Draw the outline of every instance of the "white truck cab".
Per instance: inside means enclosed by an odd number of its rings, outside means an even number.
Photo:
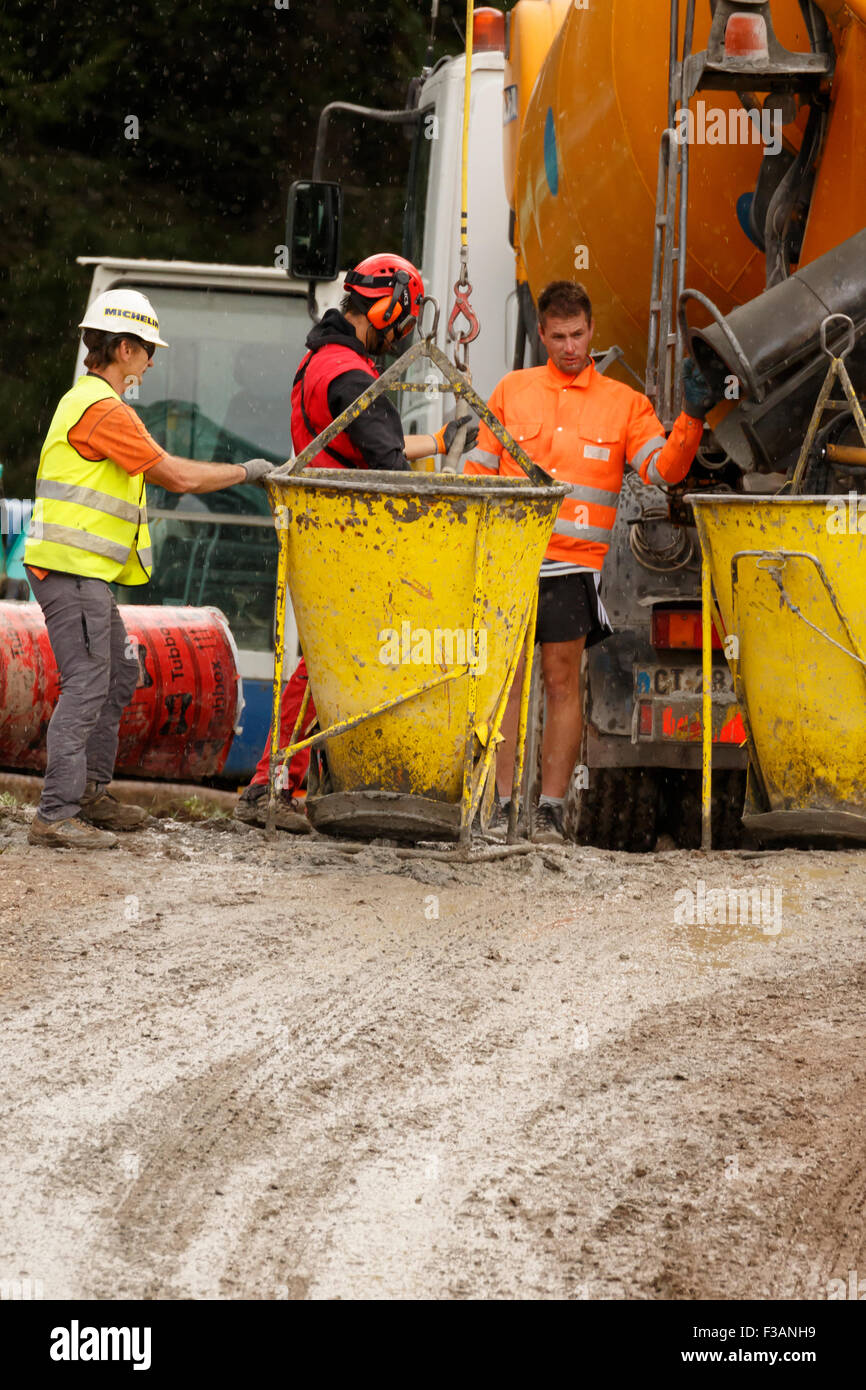
[[[474,54],[472,65],[468,163],[468,205],[469,277],[473,287],[470,302],[480,324],[480,334],[467,348],[474,390],[485,400],[512,365],[516,320],[514,253],[508,238],[510,212],[505,190],[502,131],[505,54],[495,51]],[[421,87],[417,200],[423,200],[423,240],[420,266],[427,295],[434,297],[441,306],[437,345],[453,359],[447,327],[460,270],[460,234],[462,141],[465,56],[442,59]],[[454,397],[429,394],[402,393],[406,433],[431,433],[454,414]],[[467,327],[462,317],[456,327]],[[426,368],[414,374],[424,378]]]

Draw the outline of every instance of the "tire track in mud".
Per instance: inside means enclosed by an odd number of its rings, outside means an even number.
[[[492,938],[502,950],[483,950],[489,932],[477,942],[475,970],[462,960],[460,995],[455,992],[452,1010],[426,1044],[431,1052],[439,1048],[438,1071],[428,1066],[415,1093],[429,1119],[421,1135],[413,1136],[405,1115],[393,1112],[401,1140],[382,1160],[355,1171],[356,1188],[343,1194],[336,1237],[324,1251],[311,1294],[322,1298],[363,1296],[363,1288],[378,1287],[378,1296],[550,1296],[579,1297],[575,1262],[549,1243],[551,1211],[549,1192],[535,1213],[532,1195],[538,1173],[556,1169],[569,1136],[565,1103],[543,1108],[548,1133],[537,1133],[540,1058],[559,1070],[572,1072],[574,1002],[562,993],[571,974],[571,961],[563,959],[560,988],[550,977],[551,931],[559,929],[563,954],[581,954],[583,940],[592,927],[592,914],[575,910],[538,923],[515,903]],[[472,1283],[459,1273],[468,1245],[474,1253]],[[600,960],[619,954],[619,939],[597,950]],[[389,1243],[377,1239],[381,1227],[388,1226]],[[463,1010],[474,1001],[476,1014],[467,1019]],[[517,1275],[507,1255],[519,1256]],[[422,1238],[432,1246],[428,1253],[419,1248]],[[541,1088],[549,1095],[549,1078],[546,1074]],[[552,917],[546,905],[538,915]]]
[[[203,1297],[204,1286],[193,1277],[214,1236],[220,1234],[229,1158],[233,1172],[242,1171],[251,1147],[273,1149],[271,1181],[248,1206],[222,1264],[222,1278],[210,1272],[209,1293],[278,1297],[273,1291],[306,1286],[308,1269],[328,1242],[351,1185],[364,1185],[364,1173],[392,1161],[396,1141],[405,1166],[405,1150],[417,1131],[418,1164],[429,1161],[427,1091],[416,1075],[440,1067],[434,1090],[438,1101],[444,1074],[437,1047],[455,1016],[461,1032],[455,1046],[464,1058],[495,1051],[496,1030],[487,1019],[466,1032],[467,1002],[453,992],[454,970],[427,951],[403,951],[384,973],[379,961],[364,965],[359,975],[331,979],[327,991],[305,1001],[305,1018],[287,1029],[281,1046],[272,1043],[228,1061],[217,1079],[211,1070],[185,1084],[183,1097],[171,1097],[159,1127],[171,1127],[174,1136],[148,1157],[141,1177],[123,1197],[118,1210],[122,1244],[127,1245],[126,1228],[143,1221],[160,1198],[164,1174],[172,1172],[172,1208],[185,1225],[181,1238],[145,1237],[151,1262],[161,1259],[153,1284],[177,1296],[194,1289]],[[419,1019],[411,1007],[415,993],[423,995],[429,1017]],[[305,1069],[302,1093],[296,1073],[299,1056]],[[299,1150],[315,1157],[306,1165],[297,1165]],[[327,1153],[321,1154],[322,1131],[331,1135]],[[467,924],[455,921],[450,931],[463,936]],[[385,1033],[384,1047],[375,1048],[375,1031]],[[467,1106],[461,1095],[456,1104],[461,1117]],[[405,1014],[394,998],[409,1001]],[[281,1167],[279,1148],[290,1151]]]
[[[670,986],[663,974],[639,1015],[623,1030],[616,1028],[599,1049],[597,1074],[584,1085],[589,1113],[602,1110],[590,1132],[579,1129],[580,1109],[573,1104],[574,1061],[560,1054],[540,1105],[511,1083],[550,1050],[543,1028],[532,1014],[508,1021],[506,982],[482,998],[470,1027],[458,1007],[421,1046],[442,1048],[440,1075],[419,1082],[418,1096],[432,1118],[417,1145],[401,1106],[389,1101],[401,1140],[379,1159],[350,1168],[356,1190],[329,1195],[330,1242],[318,1230],[318,1269],[310,1288],[315,1297],[351,1297],[384,1283],[384,1295],[509,1296],[537,1293],[575,1298],[587,1286],[592,1297],[707,1297],[736,1285],[736,1296],[759,1293],[753,1272],[720,1269],[706,1258],[706,1241],[724,1252],[731,1230],[748,1231],[759,1215],[748,1183],[728,1184],[723,1165],[730,1148],[744,1145],[742,1158],[755,1167],[753,1126],[760,1123],[760,1086],[741,1099],[738,1115],[725,1115],[721,1133],[703,1134],[714,1118],[715,1089],[706,1048],[715,1031],[720,1048],[726,1046],[733,1012],[747,1019],[752,1008],[759,1017],[765,993],[789,963],[769,959],[743,1005],[737,996],[742,980],[721,983],[708,972],[691,977],[688,1001],[669,1001]],[[621,1131],[631,1109],[638,1123],[643,1099],[631,1094],[619,1113],[611,1113],[610,1098],[630,1081],[632,1092],[644,1086],[666,1138],[649,1174]],[[416,1249],[423,1227],[413,1219],[409,1200],[414,1172],[416,1201],[427,1208],[430,1189],[417,1181],[419,1165],[443,1155],[440,1194],[425,1235],[440,1248],[423,1258]],[[697,1038],[705,1106],[694,1133],[683,1129],[681,1064],[691,1073]],[[586,1148],[620,1162],[619,1185],[576,1183]],[[592,947],[594,976],[601,979],[641,933],[632,931]],[[539,951],[537,987],[531,982],[532,962],[523,958],[520,1002],[550,998],[549,952]],[[415,1247],[405,1278],[394,1267],[394,1248],[414,1235]],[[502,1235],[510,1236],[521,1272],[518,1280],[504,1272]],[[472,1280],[454,1275],[468,1246],[474,1251]],[[491,1114],[504,1088],[496,1073],[504,1071],[509,1085],[502,1115]],[[793,1183],[782,1162],[775,1176],[785,1190]],[[376,1233],[387,1224],[391,1241],[377,1246]],[[633,1247],[630,1261],[615,1254],[620,1246]],[[471,981],[463,978],[464,1013]],[[600,1005],[603,1017],[613,1003],[605,996]],[[579,956],[583,942],[579,932],[572,945]],[[512,951],[515,941],[507,936],[499,944]]]
[[[839,1163],[840,1174],[828,1194],[824,1204],[832,1234],[823,1241],[808,1282],[797,1290],[801,1297],[814,1297],[817,1289],[828,1291],[831,1279],[843,1279],[846,1297],[850,1296],[852,1270],[859,1289],[866,1287],[866,1181],[866,1129],[862,1124],[844,1136],[844,1147],[856,1156]],[[856,1103],[862,1115],[866,1098],[862,1089]]]
[[[257,1143],[263,1120],[274,1130],[273,1110],[277,1099],[282,1113],[296,1083],[281,1055],[307,1025],[314,1045],[303,1060],[313,1086],[319,1082],[317,1060],[348,1044],[377,1014],[375,988],[363,991],[369,1008],[361,1015],[350,983],[341,1009],[329,995],[317,996],[308,991],[303,1019],[290,1030],[280,1022],[290,1007],[285,995],[286,964],[278,964],[251,980],[248,975],[232,983],[235,1016],[254,1000],[273,999],[271,1039],[189,1079],[184,1077],[167,1088],[157,1085],[157,1099],[139,1094],[127,1115],[76,1138],[58,1160],[45,1186],[45,1197],[63,1199],[71,1189],[88,1196],[105,1221],[104,1189],[116,1187],[121,1158],[132,1155],[140,1170],[107,1210],[107,1221],[116,1229],[137,1225],[149,1252],[173,1241],[160,1235],[166,1208],[174,1167],[184,1175],[177,1196],[181,1203],[204,1193],[204,1205],[212,1196],[206,1172],[197,1179],[191,1171],[206,1156],[217,1174],[225,1171],[225,1157],[220,1151],[220,1135],[228,1111],[232,1147],[244,1147],[239,1141],[247,1134]],[[158,1033],[182,1033],[182,1006],[152,1015],[146,998],[133,1002],[133,1024],[146,1016]],[[266,1020],[260,1015],[236,1020],[199,1040],[200,1050],[212,1054],[222,1050],[227,1033],[261,1030]],[[175,973],[195,972],[201,943],[183,938],[169,943]],[[90,1269],[100,1267],[101,1232],[95,1240],[75,1241],[88,1246],[88,1253],[78,1262],[86,1288]],[[290,1113],[297,1117],[321,1104],[312,1089],[295,1097]],[[143,934],[133,949],[138,960],[163,950],[165,944]],[[192,1006],[201,1013],[214,1011],[226,1002],[198,994]],[[214,902],[232,906],[249,896],[233,888],[226,899],[211,893]],[[82,1233],[94,1227],[85,1205],[78,1218]],[[112,1001],[97,1029],[110,1035]],[[65,1064],[60,1056],[51,1064],[62,1087]],[[172,1136],[154,1145],[148,1140],[155,1128]],[[176,895],[178,886],[170,878],[162,885],[170,900]],[[118,1284],[111,1278],[103,1296],[118,1297]],[[130,1256],[130,1243],[123,1234],[120,1241],[124,1259]],[[110,940],[106,949],[113,955],[118,943]],[[286,949],[285,938],[269,937]],[[93,958],[89,969],[99,971],[99,962]],[[148,1067],[151,1075],[160,1071],[157,1063]],[[229,977],[238,975],[229,961]],[[142,1110],[154,1112],[141,1121]]]
[[[405,950],[384,979],[374,964],[371,980],[335,981],[325,1004],[332,1024],[330,1039],[316,1054],[337,1048],[337,1064],[328,1056],[328,1073],[315,1081],[325,1098],[304,1137],[308,1153],[317,1155],[299,1180],[295,1161],[278,1174],[270,1188],[291,1193],[291,1207],[280,1209],[265,1193],[240,1234],[219,1288],[224,1296],[259,1296],[263,1268],[275,1267],[277,1294],[264,1287],[261,1297],[351,1296],[322,1290],[321,1269],[333,1259],[362,1265],[367,1278],[377,1231],[390,1251],[398,1243],[412,1182],[439,1158],[431,1142],[430,1096],[425,1081],[431,1068],[439,1074],[446,1063],[439,1048],[438,1027],[457,1013],[462,1023],[475,1006],[454,996],[451,969],[431,949]],[[463,934],[474,916],[470,908],[468,921],[452,922],[451,932]],[[283,1242],[279,1263],[274,1266],[275,1238]],[[424,1014],[414,1011],[414,995],[423,997]],[[360,1011],[356,1001],[366,991],[367,1007]],[[351,1249],[353,1224],[360,1243]],[[320,1151],[327,1126],[327,1152]],[[466,1038],[463,1047],[473,1048],[474,1038]],[[391,1200],[396,1186],[404,1196]]]
[[[664,1139],[630,1151],[610,1113],[591,1126],[587,1136],[594,1152],[604,1152],[620,1172],[623,1197],[593,1229],[587,1277],[599,1292],[590,1296],[688,1298],[822,1298],[832,1272],[847,1279],[848,1264],[838,1267],[843,1249],[863,1249],[864,1172],[855,1158],[864,1147],[863,1088],[838,1092],[823,1037],[804,1027],[804,1011],[845,1010],[845,980],[825,971],[817,979],[806,957],[737,991],[734,1018],[718,996],[702,1007],[678,1003],[644,1018],[612,1049],[611,1062],[624,1083],[623,1064],[631,1056],[645,1059],[628,1080],[646,1106],[662,1102],[656,1118]],[[690,1038],[694,1052],[674,1088],[670,1071],[647,1064],[655,1049],[670,1059],[687,1056]],[[707,1048],[715,1042],[727,1051],[727,1072],[707,1067]],[[849,1007],[847,1020],[853,1043],[858,1027],[856,1009]],[[774,1000],[771,1029],[761,1022]],[[615,1258],[603,1244],[616,1240]]]
[[[826,1298],[831,1278],[842,1278],[847,1292],[849,1271],[866,1274],[866,1072],[851,1063],[862,1055],[864,1026],[861,1004],[864,970],[850,976],[824,967],[813,970],[807,967],[783,1010],[790,1029],[790,1046],[778,1050],[779,1069],[801,1068],[813,1084],[803,1106],[794,1101],[786,1111],[786,1143],[809,1154],[809,1161],[793,1174],[789,1201],[780,1221],[778,1251],[780,1260],[791,1266],[776,1284],[785,1298],[813,1300]]]
[[[364,1036],[388,1017],[385,1009],[393,983],[391,968],[376,977],[377,964],[365,967],[361,977],[331,980],[326,991],[305,995],[300,1015],[296,1001],[278,997],[285,981],[284,966],[256,979],[256,997],[261,1006],[274,994],[280,1002],[267,1011],[276,1016],[295,1013],[291,1025],[277,1025],[268,1039],[166,1089],[151,1104],[145,1124],[136,1116],[90,1139],[119,1171],[118,1155],[135,1147],[136,1130],[166,1134],[155,1146],[140,1142],[140,1171],[111,1206],[103,1209],[101,1242],[114,1247],[114,1258],[127,1258],[131,1240],[146,1248],[151,1275],[146,1295],[218,1297],[224,1281],[235,1287],[240,1276],[234,1268],[247,1238],[253,1238],[264,1207],[272,1212],[281,1192],[290,1202],[280,1215],[292,1217],[328,1194],[356,1139],[350,1104],[335,1106],[328,1096],[363,1060]],[[265,1297],[278,1297],[293,1280],[305,1246],[304,1225],[281,1220],[279,1271],[263,1276],[259,1254],[239,1258],[243,1266],[256,1268],[255,1284]],[[226,1248],[224,1215],[219,1198],[252,1154],[261,1189],[257,1197],[247,1193],[243,1226],[233,1231],[231,1248]],[[317,1162],[298,1172],[298,1151],[318,1152],[317,1140],[326,1126],[340,1137],[322,1172]],[[413,962],[400,962],[400,988],[410,988],[423,974],[423,962]],[[79,1149],[67,1178],[60,1164],[59,1184],[74,1179],[82,1161]],[[195,1272],[206,1261],[210,1272],[196,1283]],[[220,1031],[232,1033],[236,1025],[228,1021]],[[259,1029],[267,1021],[259,1014],[254,1021]],[[248,1285],[238,1295],[255,1296]],[[214,1264],[226,1271],[223,1281]]]

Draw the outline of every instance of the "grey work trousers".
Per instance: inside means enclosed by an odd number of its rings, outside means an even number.
[[[36,598],[44,614],[49,639],[60,674],[61,693],[49,723],[47,735],[47,764],[38,814],[46,821],[59,821],[77,816],[87,781],[105,785],[112,779],[122,712],[133,696],[139,677],[139,662],[107,582],[52,570],[41,581],[28,566],[27,573]]]

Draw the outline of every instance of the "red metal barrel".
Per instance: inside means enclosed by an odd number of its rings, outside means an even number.
[[[183,781],[219,774],[226,760],[243,703],[235,646],[225,616],[216,608],[174,608],[155,606],[123,606],[119,610],[132,641],[136,644],[140,669],[138,686],[122,717],[116,771],[143,776]],[[59,693],[59,678],[40,607],[34,603],[0,603],[0,767],[43,771],[45,766],[45,732]]]

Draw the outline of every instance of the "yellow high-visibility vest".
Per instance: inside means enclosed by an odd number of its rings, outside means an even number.
[[[100,376],[84,375],[60,401],[49,428],[41,454],[35,489],[35,504],[25,545],[24,562],[28,565],[132,586],[149,582],[152,569],[152,551],[147,519],[144,474],[133,476],[109,458],[93,461],[83,458],[68,441],[68,434],[94,402],[118,395]]]

